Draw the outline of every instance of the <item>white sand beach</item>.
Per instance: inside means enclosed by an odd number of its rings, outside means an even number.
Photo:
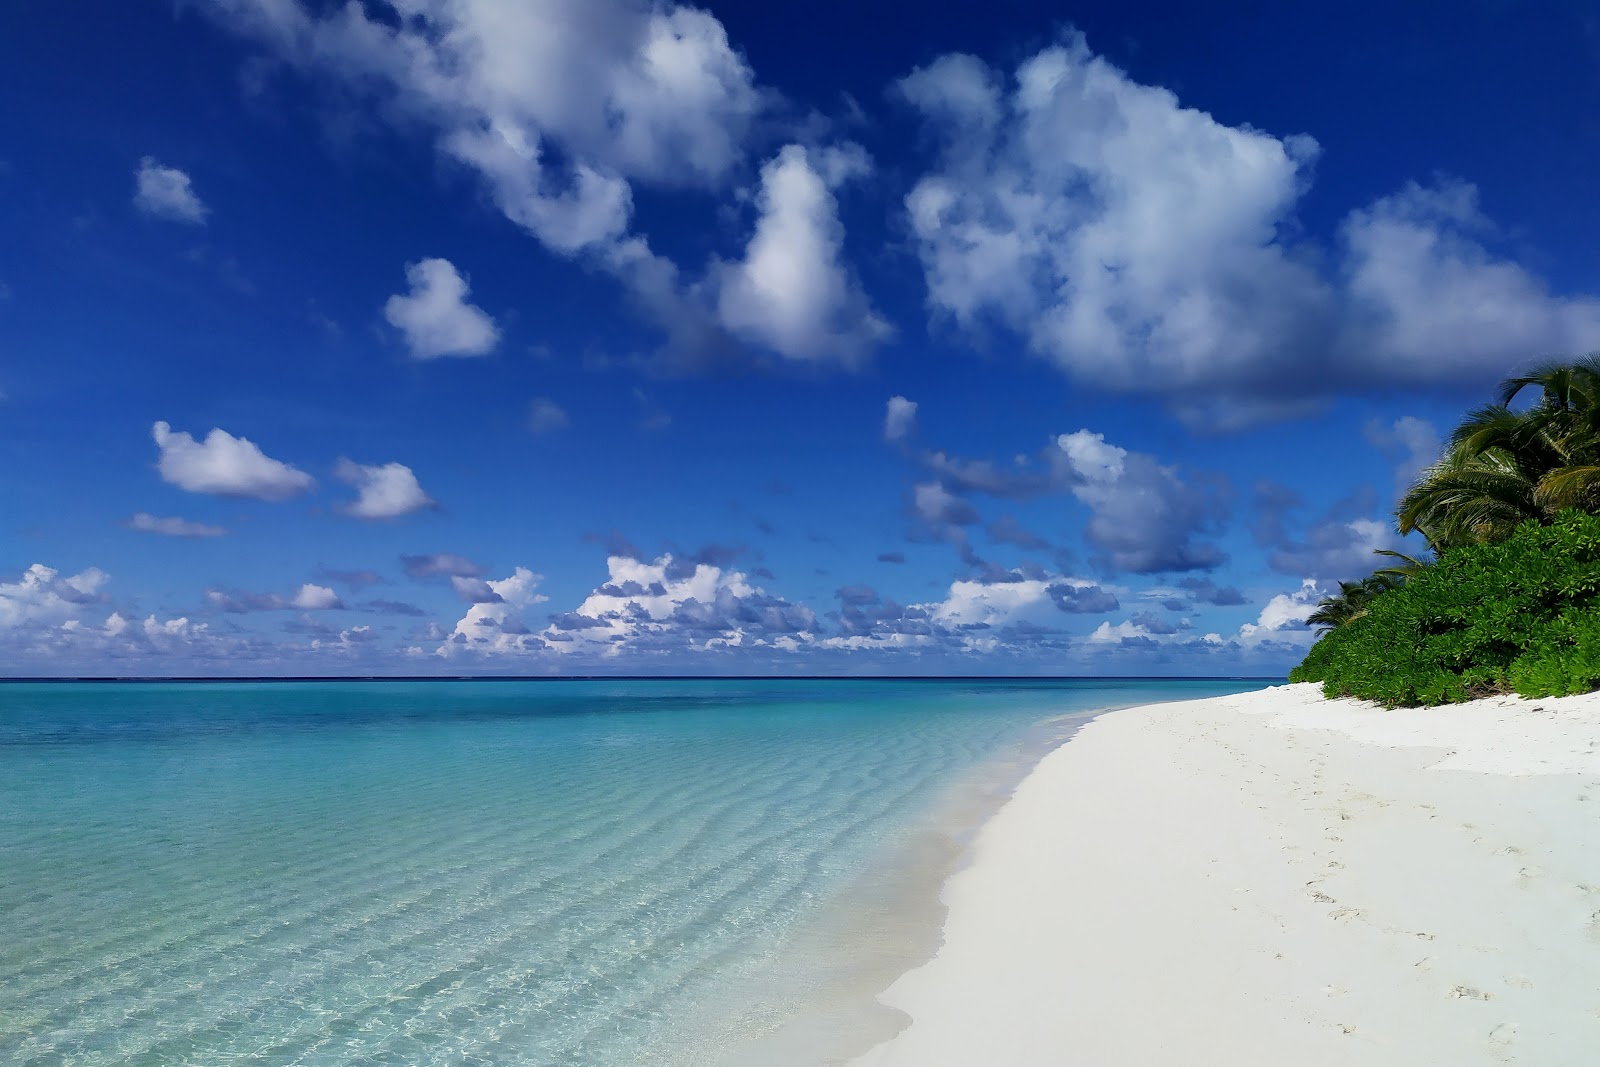
[[[1315,686],[1296,684],[1233,697],[1151,706],[1106,714],[1044,759],[979,834],[971,863],[947,883],[944,943],[935,959],[899,978],[879,999],[910,1017],[906,1030],[852,1062],[863,1067],[1254,1065],[1589,1065],[1600,1061],[1600,695],[1531,701],[1500,697],[1442,709],[1386,711],[1352,701],[1326,701]]]

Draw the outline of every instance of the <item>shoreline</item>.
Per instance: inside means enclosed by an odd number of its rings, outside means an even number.
[[[901,975],[927,964],[938,954],[948,913],[942,890],[975,860],[975,845],[983,831],[1043,760],[1071,741],[1083,727],[1098,717],[1142,706],[1136,700],[1052,713],[946,787],[914,824],[790,943],[787,971],[798,961],[805,978],[794,986],[803,992],[784,1020],[730,1044],[708,1060],[722,1067],[815,1067],[819,1064],[844,1064],[902,1033],[912,1020],[905,1012],[882,1002],[878,994]],[[748,1022],[742,1001],[719,1008]]]
[[[910,1017],[878,1000],[882,989],[901,975],[932,960],[940,947],[947,909],[941,895],[944,885],[971,862],[977,837],[1042,760],[1061,747],[1094,717],[1138,705],[1124,704],[1098,709],[1066,712],[1044,720],[947,788],[907,834],[880,857],[882,866],[863,872],[809,927],[794,936],[807,959],[826,958],[831,961],[821,982],[813,976],[804,1008],[774,1028],[725,1051],[714,1060],[721,1067],[771,1067],[778,1064],[800,1067],[843,1063],[902,1032]]]
[[[849,1061],[854,1067],[939,1067],[944,1064],[1277,1064],[1576,1064],[1600,1039],[1600,856],[1583,848],[1600,828],[1600,694],[1538,701],[1498,698],[1444,708],[1386,712],[1299,685],[1101,713],[1041,760],[979,831],[968,858],[945,883],[943,944],[932,959],[895,979],[878,1001],[912,1021],[899,1033]]]

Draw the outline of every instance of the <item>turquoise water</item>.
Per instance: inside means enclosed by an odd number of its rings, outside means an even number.
[[[1128,682],[625,681],[620,682],[0,684],[0,1064],[22,1065],[611,1065],[702,1063],[807,1013],[820,953],[806,938],[924,823],[954,783],[1037,742],[1043,722],[1100,708],[1259,688],[1260,683]]]

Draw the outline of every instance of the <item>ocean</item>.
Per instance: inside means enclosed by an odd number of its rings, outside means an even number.
[[[1263,681],[1069,680],[616,680],[612,681],[0,683],[0,1063],[12,1067],[172,1067],[176,1065],[680,1065],[823,1062],[893,1032],[871,996],[938,946],[938,889],[976,826],[1035,759],[1097,709],[1260,689]]]

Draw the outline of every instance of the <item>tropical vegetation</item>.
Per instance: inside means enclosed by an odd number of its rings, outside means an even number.
[[[1443,455],[1401,498],[1396,515],[1399,531],[1423,536],[1433,557],[1421,560],[1386,552],[1399,560],[1358,581],[1340,583],[1339,592],[1323,600],[1308,621],[1323,633],[1290,680],[1322,682],[1325,693],[1375,699],[1389,706],[1444,703],[1508,690],[1535,697],[1589,691],[1600,683],[1600,420],[1600,355],[1573,362],[1548,364],[1502,383],[1495,403],[1470,412],[1452,434]],[[1540,392],[1534,405],[1514,410],[1512,403],[1532,388]]]

